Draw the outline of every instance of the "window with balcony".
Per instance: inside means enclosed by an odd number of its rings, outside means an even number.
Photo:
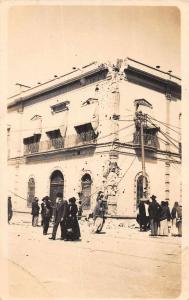
[[[86,142],[88,142],[93,140],[98,136],[96,135],[91,123],[86,123],[88,124],[84,124],[76,126],[75,125],[75,129],[78,135],[81,140],[81,141]]]
[[[40,143],[41,134],[34,134],[33,136],[27,137],[23,139],[23,142],[25,146],[25,153],[34,153],[39,151],[39,141]]]
[[[55,129],[57,130],[54,130],[46,132],[47,136],[49,137],[50,147],[51,149],[51,147],[55,149],[64,148],[64,138],[62,137],[60,129]]]
[[[159,128],[153,127],[155,128],[148,127],[144,127],[143,130],[143,136],[144,146],[147,147],[155,149],[159,149],[160,147],[157,132],[158,134]],[[141,132],[139,128],[137,128],[133,136],[133,144],[136,146],[141,146]]]

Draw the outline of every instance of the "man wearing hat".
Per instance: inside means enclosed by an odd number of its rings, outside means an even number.
[[[8,196],[8,224],[12,218],[13,214],[12,205],[11,196]]]
[[[54,240],[56,239],[56,235],[59,224],[61,228],[61,239],[63,239],[63,241],[66,237],[66,221],[68,210],[68,202],[65,200],[63,200],[63,196],[62,193],[59,193],[58,192],[56,201],[57,201],[54,212],[54,223],[52,235],[53,236],[48,239]]]
[[[32,213],[31,211],[32,217],[32,226],[36,227],[37,225],[38,227],[38,220],[40,208],[38,203],[39,201],[40,200],[36,197],[35,197],[33,202],[32,203]]]
[[[159,203],[156,201],[156,197],[157,196],[153,195],[150,197],[152,200],[149,205],[149,214],[150,222],[151,236],[157,236],[158,228],[159,219],[160,207]]]

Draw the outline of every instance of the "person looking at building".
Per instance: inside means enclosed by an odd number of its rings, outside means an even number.
[[[93,212],[93,218],[94,222],[93,231],[95,233],[100,233],[104,225],[105,221],[105,217],[106,205],[105,206],[106,201],[104,199],[104,195],[102,191],[100,191],[97,196],[96,202],[97,200],[97,202]]]
[[[13,215],[12,204],[11,198],[9,195],[8,200],[8,225],[10,221],[11,220]]]
[[[75,240],[79,240],[80,236],[80,230],[77,216],[78,210],[78,208],[76,204],[76,199],[77,198],[73,197],[69,199],[68,210],[66,222],[66,226],[67,232],[65,241],[66,240],[70,240],[74,241]]]
[[[38,220],[40,208],[38,203],[39,199],[36,197],[35,197],[33,202],[32,203],[32,213],[31,211],[32,217],[32,226],[36,227],[37,225],[38,227]]]
[[[56,202],[57,200],[57,202],[55,206],[54,213],[54,224],[52,233],[52,237],[48,239],[54,240],[56,239],[56,235],[59,224],[61,228],[61,238],[62,240],[66,239],[66,221],[68,209],[68,202],[65,200],[63,200],[63,196],[62,193],[58,193],[57,196]]]
[[[49,224],[52,214],[52,208],[53,210],[49,197],[47,196],[42,199],[43,201],[43,235],[47,235],[48,230],[49,226]]]
[[[162,201],[161,203],[159,216],[160,226],[160,230],[159,235],[164,236],[168,236],[168,222],[171,220],[171,216],[170,211],[168,205],[165,201]]]
[[[160,206],[158,202],[156,201],[156,197],[157,196],[153,195],[150,197],[152,200],[149,204],[149,216],[150,222],[151,236],[157,236],[158,228],[159,218]]]

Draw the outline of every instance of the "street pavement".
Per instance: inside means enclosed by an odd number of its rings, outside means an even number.
[[[60,229],[58,229],[56,241],[48,240],[53,227],[49,228],[49,235],[45,236],[42,235],[42,227],[31,227],[31,215],[15,214],[11,224],[8,226],[9,232],[8,270],[9,280],[9,296],[26,299],[31,298],[37,299],[42,297],[52,299],[60,297],[65,299],[72,298],[145,298],[175,298],[180,295],[181,285],[181,238],[177,237],[150,237],[148,232],[140,232],[131,222],[129,227],[124,221],[117,220],[111,221],[107,221],[101,234],[91,234],[91,228],[86,221],[81,222],[81,230],[82,240],[75,242],[67,242],[60,240]]]

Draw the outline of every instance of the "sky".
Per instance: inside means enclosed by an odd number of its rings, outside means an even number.
[[[74,67],[80,67],[94,61],[104,62],[109,61],[113,61],[119,58],[123,58],[130,57],[152,66],[160,65],[163,71],[173,70],[173,74],[180,76],[180,15],[179,11],[176,7],[158,6],[65,6],[61,5],[49,6],[34,5],[32,6],[16,6],[9,9],[8,20],[8,95],[13,95],[19,88],[14,84],[18,82],[30,86],[34,86],[39,82],[45,82],[57,75],[61,75],[69,71]]]

